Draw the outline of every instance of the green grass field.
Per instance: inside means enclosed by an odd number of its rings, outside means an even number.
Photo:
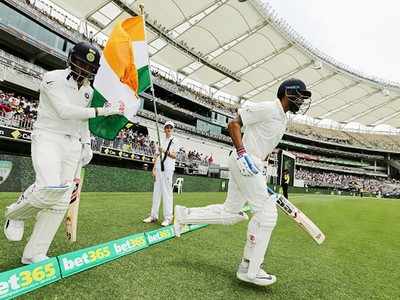
[[[400,299],[400,201],[316,195],[293,195],[291,200],[320,226],[327,236],[325,243],[320,247],[285,215],[280,214],[266,259],[266,270],[278,277],[277,283],[269,287],[258,287],[240,282],[235,278],[236,268],[240,260],[244,244],[247,224],[242,223],[231,226],[213,225],[185,235],[180,239],[173,239],[81,273],[35,291],[22,297],[28,299]],[[142,220],[149,212],[151,201],[151,193],[83,193],[81,201],[78,237],[77,244],[69,245],[64,238],[64,228],[60,229],[50,251],[49,255],[56,255],[151,229],[158,226],[142,224]],[[19,261],[28,233],[23,242],[10,243],[0,234],[0,272],[20,266]],[[221,193],[187,193],[176,197],[175,203],[190,206],[201,206],[213,203],[223,202],[225,195]],[[17,193],[0,193],[0,211],[8,204],[14,201]],[[32,221],[26,230],[30,233]]]

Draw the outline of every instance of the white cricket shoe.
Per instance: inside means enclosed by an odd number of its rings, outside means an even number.
[[[175,235],[176,237],[180,237],[185,228],[185,224],[180,223],[180,222],[184,217],[186,214],[187,208],[183,206],[177,205],[175,206],[174,215],[174,229]]]
[[[261,286],[266,286],[271,285],[277,281],[276,276],[268,274],[261,267],[259,270],[255,278],[249,278],[248,275],[248,271],[249,263],[246,261],[242,261],[239,266],[238,270],[236,274],[237,278],[240,280],[251,283]]]
[[[171,225],[172,224],[172,220],[170,219],[165,219],[161,224],[161,226],[165,227]]]
[[[49,259],[49,257],[45,255],[41,254],[31,258],[22,257],[21,261],[23,265],[24,264],[29,265],[29,264],[38,263],[43,261]]]
[[[148,217],[143,220],[144,223],[155,223],[157,222],[157,218],[155,218],[151,216]]]
[[[24,221],[18,220],[16,220],[6,219],[4,226],[4,233],[6,237],[9,241],[21,241],[23,236],[24,230]]]

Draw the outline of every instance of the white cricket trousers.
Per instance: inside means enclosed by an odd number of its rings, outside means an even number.
[[[67,135],[53,133],[42,130],[35,130],[32,135],[32,144],[31,148],[33,165],[36,177],[35,180],[35,184],[39,186],[57,186],[64,185],[73,181],[82,153],[82,145],[78,138]]]
[[[35,130],[32,135],[32,141],[31,148],[33,165],[36,177],[34,185],[41,187],[51,187],[71,184],[72,187],[69,192],[56,203],[52,208],[39,211],[36,217],[36,222],[31,237],[25,248],[23,258],[32,258],[38,255],[46,255],[52,241],[63,219],[68,206],[73,187],[72,183],[81,158],[82,145],[78,138],[67,135],[53,133],[42,130]]]
[[[267,190],[265,178],[260,171],[257,175],[251,176],[243,176],[238,167],[235,155],[231,154],[229,161],[230,176],[227,197],[223,204],[216,204],[205,207],[189,208],[181,221],[182,224],[201,224],[205,223],[214,224],[233,224],[241,221],[245,219],[241,210],[246,203],[250,204],[253,215],[250,220],[248,226],[246,244],[244,249],[243,258],[249,261],[248,273],[249,278],[255,278],[259,271],[265,255],[270,239],[273,230],[276,224],[277,218],[277,211],[276,204],[271,200]],[[261,171],[262,167],[261,161],[258,160],[257,166]]]
[[[162,171],[156,168],[156,174],[153,191],[151,215],[152,218],[158,219],[161,200],[162,197],[163,203],[163,207],[164,219],[171,220],[173,219],[173,187],[172,189],[173,182],[173,178],[174,170],[166,170]]]

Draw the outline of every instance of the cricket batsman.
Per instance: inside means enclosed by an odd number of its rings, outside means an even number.
[[[263,159],[269,155],[278,144],[286,130],[287,122],[286,112],[299,113],[305,113],[311,105],[311,92],[307,90],[305,83],[298,79],[289,79],[280,84],[277,94],[277,100],[254,103],[250,102],[238,110],[238,116],[229,123],[228,128],[235,150],[230,154],[229,161],[230,177],[227,197],[224,204],[218,204],[197,208],[187,208],[183,206],[176,206],[174,226],[176,235],[180,236],[185,224],[234,224],[243,220],[248,220],[247,214],[241,211],[244,205],[249,202],[253,215],[248,223],[247,237],[242,260],[237,271],[237,279],[263,286],[271,285],[276,281],[276,277],[265,272],[262,266],[271,235],[277,221],[277,209],[275,203],[270,197],[265,184],[265,179],[261,172],[263,165]],[[243,137],[241,133],[242,127],[244,132]]]
[[[44,74],[40,87],[40,101],[38,109],[38,117],[33,129],[31,149],[33,165],[36,177],[34,183],[23,192],[17,201],[6,208],[4,231],[6,238],[11,241],[19,241],[23,238],[24,228],[24,220],[36,216],[36,222],[29,240],[24,250],[21,260],[23,264],[37,263],[48,258],[47,253],[51,243],[66,213],[74,186],[73,180],[80,167],[89,163],[92,157],[88,119],[98,116],[105,116],[124,113],[124,106],[122,102],[118,102],[113,105],[100,108],[89,108],[93,91],[90,84],[99,69],[100,52],[88,42],[80,42],[73,47],[69,55],[67,69],[55,70]]]

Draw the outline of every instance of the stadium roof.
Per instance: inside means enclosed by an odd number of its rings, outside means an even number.
[[[356,122],[369,126],[385,124],[400,128],[400,85],[360,73],[334,60],[310,45],[307,41],[298,34],[266,4],[260,0],[250,0],[243,2],[236,0],[204,0],[198,1],[176,0],[116,0],[112,1],[96,0],[87,1],[77,0],[51,0],[78,18],[86,20],[107,35],[116,21],[139,13],[139,2],[144,4],[146,14],[149,49],[152,61],[185,75],[189,78],[228,94],[236,96],[241,100],[257,101],[274,99],[279,82],[287,78],[296,77],[303,79],[313,92],[313,104],[308,114],[314,118],[329,119],[345,123]]]

